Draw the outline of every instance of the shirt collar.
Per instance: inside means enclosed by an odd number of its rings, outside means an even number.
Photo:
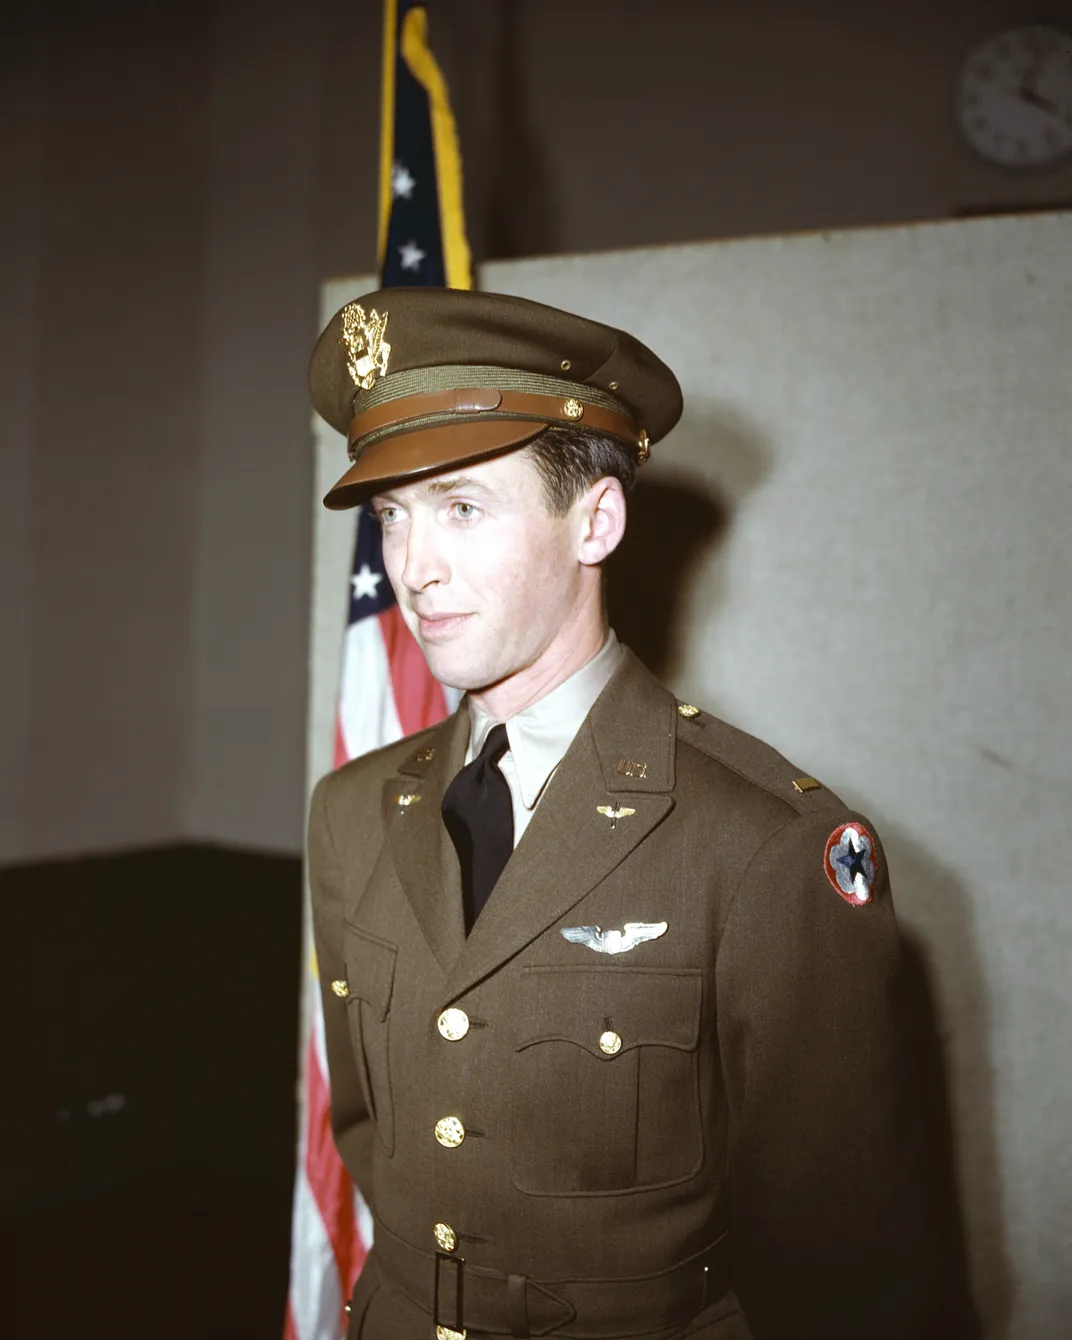
[[[522,800],[527,810],[534,807],[548,780],[561,761],[590,710],[618,667],[623,649],[611,629],[600,651],[581,668],[546,695],[506,721],[507,738]],[[476,756],[496,721],[469,698],[470,730],[469,760]]]

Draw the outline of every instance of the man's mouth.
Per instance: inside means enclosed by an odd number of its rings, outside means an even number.
[[[468,613],[452,612],[440,612],[433,614],[418,614],[419,628],[421,637],[426,640],[437,640],[448,636],[459,628],[472,616]]]

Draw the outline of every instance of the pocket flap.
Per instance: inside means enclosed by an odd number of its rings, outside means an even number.
[[[644,969],[617,967],[531,967],[523,970],[520,987],[522,1023],[515,1049],[519,1051],[538,1042],[557,1040],[572,1042],[607,1060],[642,1045],[660,1045],[688,1051],[695,1048],[698,1041],[703,981],[701,969]],[[599,1044],[607,1033],[617,1034],[620,1045],[610,1038],[610,1049]]]
[[[361,998],[371,1007],[379,1021],[385,1019],[390,1005],[397,952],[397,947],[376,938],[350,924],[345,924],[344,955],[351,998]]]

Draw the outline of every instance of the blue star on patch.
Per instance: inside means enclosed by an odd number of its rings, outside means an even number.
[[[864,906],[870,902],[878,872],[878,861],[875,842],[872,836],[861,823],[845,823],[835,830],[827,841],[824,857],[824,869],[830,882],[842,898],[854,906]]]

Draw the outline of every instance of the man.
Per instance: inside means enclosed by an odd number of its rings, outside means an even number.
[[[766,746],[671,696],[615,638],[604,616],[602,563],[621,540],[635,468],[680,417],[681,393],[672,372],[630,335],[554,309],[499,295],[415,288],[374,293],[340,312],[319,339],[310,370],[315,408],[348,437],[351,467],[324,501],[340,509],[369,500],[383,528],[384,563],[402,611],[436,677],[468,694],[453,719],[350,764],[317,785],[309,825],[309,860],[337,1145],[375,1216],[375,1245],[350,1304],[352,1340],[448,1340],[461,1335],[705,1338],[908,1337],[918,1333],[928,1301],[930,1256],[913,1054],[901,1015],[898,944],[883,853],[872,824]]]

